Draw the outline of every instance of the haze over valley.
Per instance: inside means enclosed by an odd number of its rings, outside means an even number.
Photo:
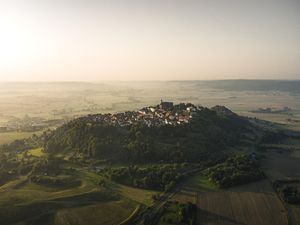
[[[0,109],[1,109],[0,120],[0,126],[12,131],[18,130],[18,127],[36,125],[38,130],[38,124],[43,128],[59,125],[73,118],[88,114],[99,113],[120,112],[128,110],[138,110],[144,106],[156,104],[162,99],[179,103],[182,102],[191,102],[197,105],[201,105],[209,107],[216,105],[223,105],[242,115],[261,118],[267,118],[272,121],[289,125],[297,129],[300,112],[300,95],[299,82],[295,81],[269,81],[247,80],[234,80],[232,81],[156,81],[144,82],[140,81],[130,82],[116,82],[82,83],[78,82],[58,83],[4,83],[0,84],[1,88]],[[264,114],[257,111],[260,108],[272,108],[276,110],[282,109],[285,107],[292,109],[285,112]]]

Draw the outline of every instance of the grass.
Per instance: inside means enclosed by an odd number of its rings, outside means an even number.
[[[90,224],[97,225],[114,225],[118,224],[126,219],[134,210],[136,206],[133,202],[122,200],[120,201],[114,201],[97,204],[86,206],[61,210],[56,213],[55,218],[55,225],[92,225]]]
[[[152,203],[152,196],[160,192],[149,190],[135,188],[123,185],[117,185],[117,186],[119,193],[125,197],[130,199],[138,203],[144,204],[148,206],[150,206]]]
[[[32,149],[28,151],[28,154],[32,156],[39,157],[40,157],[44,156],[45,152],[44,154],[43,148],[35,148],[37,149]]]
[[[0,225],[19,223],[17,222],[31,220],[36,222],[31,224],[47,225],[52,224],[50,225],[59,224],[80,224],[84,225],[97,224],[105,225],[120,222],[127,218],[132,212],[137,204],[124,200],[117,200],[117,198],[107,192],[99,190],[99,191],[94,190],[86,193],[74,193],[72,196],[64,195],[58,198],[53,198],[23,202],[17,202],[15,201],[5,205],[2,205],[0,209]],[[49,218],[46,219],[45,216],[49,216],[54,219],[56,223],[53,222],[49,223]],[[90,223],[93,219],[95,223]],[[13,201],[13,195],[11,199]]]
[[[19,139],[23,139],[31,137],[34,134],[40,135],[42,132],[40,131],[38,132],[0,132],[0,145],[5,144],[7,144],[13,142],[15,140]]]
[[[218,189],[218,187],[208,179],[208,177],[201,175],[197,175],[189,179],[185,185],[185,188],[199,192],[212,191],[217,191]]]
[[[181,189],[173,198],[173,200],[181,202],[189,202],[196,203],[196,201],[197,193],[202,192],[200,193],[207,192],[217,191],[218,187],[210,181],[209,181],[208,177],[201,175],[203,174],[198,174],[188,179]]]
[[[35,184],[28,181],[26,176],[8,183],[0,189],[0,224],[2,225],[21,222],[19,221],[31,220],[40,225],[57,224],[87,225],[94,224],[105,225],[116,224],[126,219],[133,211],[137,204],[127,198],[120,199],[113,193],[98,185],[99,175],[82,169],[83,170],[74,170],[72,175],[81,180],[81,185],[76,187],[65,189],[49,187],[44,185]]]
[[[23,177],[21,181],[25,184],[18,188],[14,188],[21,185],[15,185],[16,181],[12,181],[6,184],[5,190],[1,192],[0,199],[0,207],[9,204],[9,205],[18,204],[29,204],[33,202],[49,201],[55,199],[65,197],[70,197],[83,194],[90,193],[96,191],[102,190],[102,188],[98,186],[97,181],[98,176],[88,172],[75,170],[73,176],[75,176],[82,181],[80,186],[62,190],[49,187],[42,185],[33,184],[30,182],[24,182],[27,180]]]

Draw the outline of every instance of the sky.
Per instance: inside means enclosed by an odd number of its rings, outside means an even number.
[[[0,81],[92,81],[115,80],[199,80],[222,79],[300,79],[300,0],[179,0],[34,0],[0,0]]]

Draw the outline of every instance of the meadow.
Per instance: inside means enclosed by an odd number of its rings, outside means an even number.
[[[25,139],[30,137],[34,134],[38,135],[42,133],[40,132],[0,132],[0,145],[11,143],[13,141],[19,139]]]
[[[126,219],[130,215],[134,209],[136,205],[132,202],[123,200],[119,201],[115,201],[104,203],[98,203],[91,205],[74,208],[64,209],[58,211],[55,216],[54,221],[54,225],[88,225],[92,224],[99,225],[115,225],[120,223]]]
[[[214,192],[219,190],[217,186],[212,183],[208,178],[200,173],[189,178],[183,185],[180,189],[174,196],[172,200],[184,203],[191,202],[196,204],[198,192],[199,193]]]
[[[12,222],[20,224],[57,225],[73,224],[76,225],[90,225],[91,223],[97,225],[114,225],[120,223],[132,214],[139,203],[136,200],[135,192],[127,192],[126,194],[121,191],[119,196],[98,185],[99,175],[93,173],[83,169],[74,171],[75,179],[81,179],[81,184],[75,187],[69,188],[54,187],[45,185],[41,185],[30,182],[26,176],[21,177],[0,187],[0,199],[0,224],[11,224]],[[139,195],[143,202],[147,199],[141,190]],[[34,152],[39,151],[35,149]]]

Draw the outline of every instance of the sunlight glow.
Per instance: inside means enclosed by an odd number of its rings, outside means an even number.
[[[292,2],[271,4],[259,4],[255,1],[250,3],[238,3],[232,0],[232,4],[200,3],[192,0],[185,4],[176,0],[173,5],[158,3],[135,2],[135,4],[95,2],[88,4],[80,0],[73,4],[69,1],[35,1],[31,0],[26,4],[17,3],[13,4],[6,4],[0,3],[0,80],[112,80],[152,80],[211,79],[262,78],[273,79],[284,78],[295,79],[300,73],[300,65],[298,61],[300,54],[300,30],[297,22],[300,18],[297,9],[299,5]]]

